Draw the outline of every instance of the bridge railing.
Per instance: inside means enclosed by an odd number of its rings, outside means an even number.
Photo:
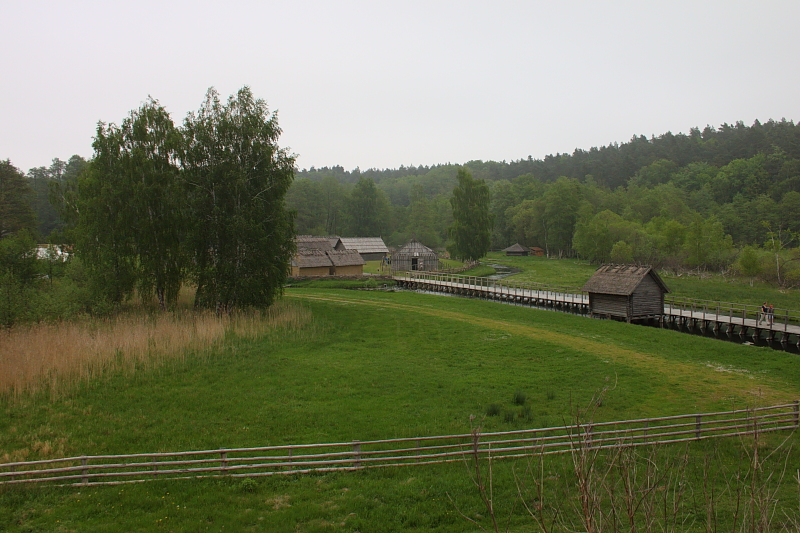
[[[771,319],[763,313],[760,305],[751,305],[727,302],[705,300],[674,296],[665,296],[665,307],[670,307],[666,311],[674,315],[690,317],[698,317],[698,313],[702,313],[707,317],[718,322],[729,322],[737,324],[746,324],[748,320],[756,321],[757,326],[778,331],[787,331],[791,326],[800,327],[800,311],[774,308]]]
[[[440,284],[448,284],[460,288],[489,291],[499,294],[518,295],[523,295],[523,291],[537,292],[537,294],[557,294],[572,295],[578,297],[583,297],[587,295],[581,288],[570,286],[564,286],[531,282],[525,282],[510,280],[499,280],[486,277],[460,275],[443,272],[415,271],[406,271],[394,273],[395,279],[403,279],[418,282],[430,281]]]

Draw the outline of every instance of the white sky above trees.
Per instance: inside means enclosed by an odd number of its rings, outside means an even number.
[[[690,127],[773,119],[800,120],[800,44],[800,4],[797,0],[523,1],[264,1],[115,1],[0,0],[0,74],[0,159],[8,159],[23,171],[77,154],[90,158],[97,121],[118,123],[150,95],[167,108],[178,125],[190,110],[198,110],[210,85],[225,98],[246,84],[278,114],[283,133],[279,143],[298,155],[298,168],[341,165],[347,170],[482,160],[516,160],[628,141],[634,135],[688,132]]]

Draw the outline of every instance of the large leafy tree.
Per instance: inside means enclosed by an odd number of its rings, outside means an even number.
[[[467,169],[459,168],[457,175],[458,184],[454,189],[450,201],[453,213],[453,223],[450,229],[450,235],[453,240],[453,246],[452,250],[456,256],[465,259],[476,260],[484,256],[488,251],[490,246],[493,223],[493,217],[490,211],[490,191],[484,180],[475,180]]]
[[[249,88],[245,87],[223,104],[214,88],[208,91],[205,101],[197,113],[191,113],[184,122],[185,150],[182,157],[184,177],[190,204],[191,228],[188,237],[194,257],[194,273],[197,285],[196,305],[227,313],[240,306],[269,306],[280,293],[288,275],[288,266],[294,247],[292,214],[285,207],[284,198],[293,179],[295,157],[276,145],[281,132],[275,113],[270,114],[264,100],[254,98]]]
[[[90,172],[83,176],[79,184],[79,202],[78,249],[85,257],[94,280],[102,282],[100,289],[114,302],[123,299],[135,285],[143,296],[155,294],[162,310],[175,302],[182,282],[186,263],[181,246],[181,237],[185,219],[181,205],[182,193],[178,179],[177,155],[181,144],[181,138],[168,113],[156,100],[148,99],[138,110],[132,111],[120,126],[99,124],[94,144],[95,155]],[[109,272],[119,279],[108,279]]]

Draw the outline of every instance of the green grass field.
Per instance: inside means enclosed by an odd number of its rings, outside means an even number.
[[[713,301],[731,302],[759,306],[766,300],[777,308],[785,309],[800,310],[800,292],[797,288],[789,289],[782,289],[762,283],[756,283],[752,288],[748,280],[712,273],[675,275],[663,271],[659,273],[673,295]],[[580,259],[568,259],[556,260],[543,257],[507,257],[500,252],[490,252],[482,262],[489,264],[494,263],[515,268],[522,271],[507,278],[511,280],[578,287],[582,287],[598,267]]]
[[[59,401],[42,397],[3,401],[0,413],[0,453],[5,461],[48,457],[348,441],[469,432],[471,415],[488,431],[568,424],[601,388],[609,389],[594,419],[608,420],[698,412],[771,404],[800,398],[800,377],[796,355],[673,332],[489,302],[403,292],[288,289],[286,299],[311,310],[314,322],[297,330],[275,332],[255,341],[229,338],[220,348],[154,369],[114,374],[80,387]],[[46,487],[0,488],[0,531],[463,531],[476,529],[460,512],[488,527],[487,516],[464,464],[399,469],[242,480],[164,481],[109,487],[67,488]],[[516,478],[527,465],[519,462],[497,463],[494,474],[498,515],[509,516],[511,531],[534,531],[532,519],[516,506]],[[725,466],[736,462],[741,452],[736,442],[693,446],[692,457],[718,456]],[[548,463],[566,484],[570,467],[568,457]],[[511,401],[518,390],[528,397],[523,407]],[[492,403],[501,406],[501,416],[485,416]],[[788,479],[780,494],[792,494]]]

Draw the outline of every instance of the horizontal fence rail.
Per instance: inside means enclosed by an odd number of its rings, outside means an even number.
[[[682,317],[709,320],[716,322],[767,329],[785,332],[800,332],[800,312],[787,309],[774,309],[768,314],[763,313],[760,305],[749,305],[736,303],[704,300],[673,296],[665,296],[665,314]]]
[[[467,276],[442,272],[406,271],[408,272],[396,272],[393,276],[395,280],[423,284],[427,282],[440,286],[502,296],[534,298],[588,304],[588,294],[578,287],[564,286],[531,282],[519,282],[507,279],[501,280],[476,276]]]
[[[63,485],[98,485],[140,482],[157,479],[177,479],[228,476],[248,477],[408,466],[462,461],[468,456],[506,458],[565,453],[581,448],[597,449],[673,443],[796,429],[800,418],[800,402],[762,408],[577,425],[503,432],[418,437],[342,443],[292,445],[163,453],[89,456],[0,464],[0,485],[58,482]]]

